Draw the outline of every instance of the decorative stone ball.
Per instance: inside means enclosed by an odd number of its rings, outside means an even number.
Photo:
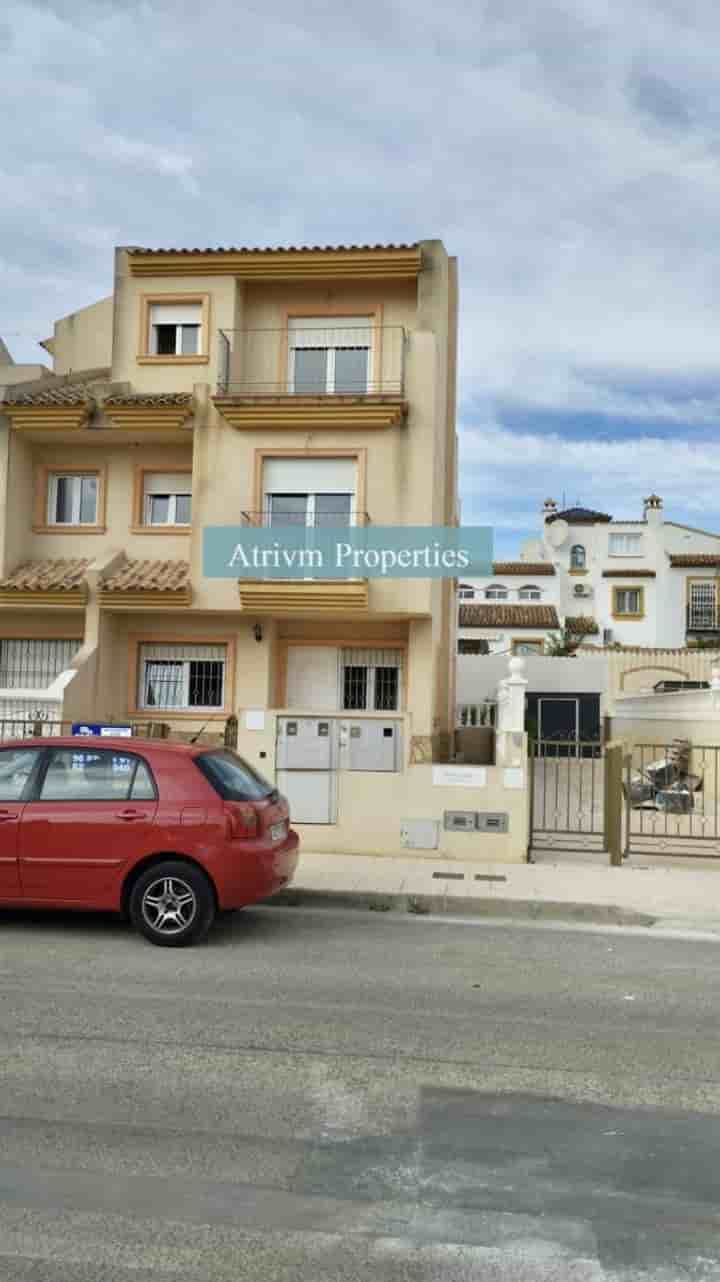
[[[525,669],[525,661],[523,657],[519,656],[514,656],[510,658],[508,666],[510,674],[513,676],[521,676]]]

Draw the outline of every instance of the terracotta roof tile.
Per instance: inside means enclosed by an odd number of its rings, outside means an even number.
[[[86,571],[91,563],[91,559],[72,558],[68,559],[49,559],[24,562],[9,576],[0,582],[0,589],[14,591],[72,591],[82,588]]]
[[[690,553],[670,555],[670,561],[671,567],[683,568],[704,567],[720,567],[720,554],[710,553]]]
[[[632,568],[623,570],[618,569],[606,570],[602,571],[602,577],[607,578],[652,578],[656,577],[656,571],[649,569]]]
[[[128,559],[101,582],[100,587],[105,592],[136,592],[141,591],[164,592],[185,592],[189,584],[190,568],[188,561],[178,560],[146,560]]]
[[[141,254],[145,255],[182,254],[262,253],[267,254],[276,254],[306,252],[361,252],[418,249],[418,242],[411,243],[350,245],[280,246],[244,246],[176,248],[125,247],[128,255]]]
[[[191,394],[183,393],[138,393],[124,395],[118,394],[105,397],[103,404],[107,406],[189,406],[193,403]]]
[[[43,390],[7,396],[0,405],[54,405],[61,406],[66,405],[89,404],[92,399],[88,386],[84,384],[74,384],[57,387],[51,386]]]
[[[529,562],[518,561],[514,562],[493,562],[493,575],[516,575],[532,577],[555,575],[555,568],[548,562]]]
[[[566,616],[565,621],[566,627],[575,634],[583,633],[587,635],[594,635],[599,633],[599,627],[595,619],[588,616]]]
[[[554,606],[543,605],[471,604],[460,604],[459,613],[459,627],[520,627],[559,628],[559,619]]]
[[[612,519],[610,515],[581,507],[575,507],[552,513],[546,518],[546,525],[562,519],[569,524],[582,524],[609,523]]]

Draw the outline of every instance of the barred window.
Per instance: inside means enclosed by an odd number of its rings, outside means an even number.
[[[140,648],[138,703],[143,709],[208,710],[222,709],[225,702],[226,645],[220,644],[212,645],[188,644],[143,644]]]
[[[398,650],[369,650],[343,649],[341,653],[341,676],[342,708],[348,711],[397,711],[400,706],[402,652]]]
[[[0,641],[0,689],[45,689],[63,671],[69,667],[74,654],[80,645],[80,641],[61,639],[14,639]]]

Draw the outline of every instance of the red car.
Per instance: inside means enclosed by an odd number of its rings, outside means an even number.
[[[270,896],[291,882],[298,859],[299,836],[289,827],[288,805],[275,788],[232,751],[162,741],[121,738],[57,737],[0,744],[0,904],[4,907],[41,907],[110,910],[127,914],[136,928],[155,944],[178,947],[199,941],[208,933],[217,911],[238,908]]]

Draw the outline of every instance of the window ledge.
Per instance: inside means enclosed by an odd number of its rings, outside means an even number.
[[[646,617],[644,613],[642,614],[627,613],[619,614],[613,612],[612,618],[618,621],[628,620],[631,621],[636,621],[644,619]]]
[[[149,721],[173,721],[178,719],[208,722],[225,721],[231,714],[229,709],[211,712],[201,709],[191,711],[176,709],[148,709],[140,707],[131,707],[127,716],[135,717]]]
[[[133,525],[129,527],[130,533],[145,535],[181,535],[190,536],[192,530],[192,526],[175,525],[157,526]]]
[[[138,364],[156,365],[160,364],[165,365],[191,365],[206,364],[210,361],[208,354],[192,355],[153,355],[139,354],[136,359]]]
[[[32,525],[32,532],[38,534],[81,534],[92,535],[105,534],[107,531],[107,527],[103,525],[57,525]]]

